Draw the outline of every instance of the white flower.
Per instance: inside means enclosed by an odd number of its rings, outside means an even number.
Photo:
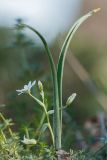
[[[24,136],[24,140],[23,138],[22,143],[23,143],[27,145],[34,145],[38,142],[34,139],[29,139]]]
[[[31,84],[31,80],[28,84],[29,85],[24,85],[24,88],[19,90],[15,90],[18,92],[18,95],[25,93],[26,93],[30,92],[31,88],[35,85],[36,81],[33,81]]]

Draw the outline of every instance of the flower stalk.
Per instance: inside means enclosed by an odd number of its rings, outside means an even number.
[[[28,94],[41,106],[44,110],[46,117],[48,125],[49,130],[52,138],[53,146],[54,144],[54,136],[52,128],[50,123],[49,116],[48,112],[44,103],[43,103],[34,96],[29,92]]]

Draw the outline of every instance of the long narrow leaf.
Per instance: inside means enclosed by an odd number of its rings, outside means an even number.
[[[55,70],[55,66],[51,52],[45,39],[37,30],[30,26],[25,24],[22,24],[23,27],[27,27],[28,28],[38,35],[39,37],[43,43],[47,54],[48,55],[51,67],[52,74],[53,76],[53,80],[54,78]]]
[[[55,112],[53,120],[54,122],[54,132],[55,136],[54,134],[55,140],[55,145],[57,151],[60,147],[61,149],[61,136],[60,127],[61,129],[60,124],[61,124],[60,120],[59,105],[59,101],[58,90],[57,75],[56,69],[53,59],[51,52],[45,39],[37,30],[30,26],[25,24],[22,24],[22,27],[26,27],[33,31],[33,32],[37,34],[43,43],[47,54],[49,58],[51,68],[52,74],[53,83],[54,97],[54,110]]]
[[[63,44],[60,54],[58,63],[57,72],[58,86],[59,100],[59,104],[61,108],[62,106],[62,86],[63,72],[65,59],[66,55],[70,42],[74,35],[77,30],[82,23],[95,13],[101,9],[99,8],[97,9],[96,9],[90,12],[82,17],[74,23],[74,24],[68,33],[68,34]],[[61,112],[61,118],[62,116],[62,110]],[[62,123],[62,120],[61,121]]]

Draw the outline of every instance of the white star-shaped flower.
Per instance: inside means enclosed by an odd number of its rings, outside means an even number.
[[[25,93],[29,93],[32,87],[36,84],[36,80],[32,82],[31,81],[27,84],[29,85],[24,85],[24,88],[22,89],[15,90],[18,92],[18,95]]]

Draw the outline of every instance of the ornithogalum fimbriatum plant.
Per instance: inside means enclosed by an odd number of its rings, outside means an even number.
[[[91,16],[95,13],[101,9],[99,8],[91,11],[87,14],[80,18],[80,19],[76,21],[69,31],[63,44],[59,55],[58,65],[56,67],[53,59],[52,54],[47,43],[45,39],[37,30],[30,26],[26,24],[19,24],[19,27],[26,28],[27,28],[33,31],[41,40],[42,41],[48,57],[49,59],[52,76],[53,84],[53,100],[54,106],[52,110],[48,111],[44,101],[44,95],[43,86],[41,82],[39,80],[38,85],[42,99],[42,101],[33,96],[31,92],[31,88],[35,85],[36,81],[32,82],[34,83],[29,82],[27,86],[26,84],[22,90],[16,90],[20,93],[18,94],[27,93],[43,108],[47,121],[47,123],[43,124],[42,122],[44,128],[48,127],[52,138],[53,144],[55,146],[55,150],[61,150],[61,141],[62,123],[62,110],[64,109],[71,104],[74,99],[76,95],[74,92],[68,99],[66,103],[65,107],[63,107],[62,100],[62,85],[63,75],[64,65],[65,59],[69,45],[75,33],[81,24]],[[53,127],[52,129],[51,124],[49,118],[49,114],[53,114]],[[25,138],[24,141],[26,140]]]

